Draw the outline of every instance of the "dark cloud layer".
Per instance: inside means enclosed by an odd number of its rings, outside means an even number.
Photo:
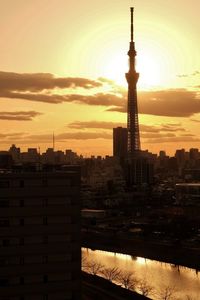
[[[22,74],[10,72],[4,72],[0,71],[0,90],[9,91],[29,91],[36,92],[44,90],[48,90],[56,88],[64,89],[65,88],[73,88],[80,87],[88,89],[101,86],[102,84],[96,81],[83,78],[60,77],[56,77],[49,73],[31,73],[33,74],[24,73]]]
[[[145,143],[151,144],[152,143],[175,143],[190,142],[194,143],[196,142],[200,142],[200,139],[198,138],[187,136],[175,136],[173,137],[164,137],[149,139],[145,140]]]
[[[18,99],[55,104],[66,102],[72,102],[81,104],[107,107],[106,111],[121,112],[126,112],[127,108],[127,93],[126,89],[122,88],[105,78],[101,78],[97,81],[84,78],[71,78],[67,77],[57,78],[50,74],[46,73],[26,74],[22,74],[7,72],[0,72],[0,98]],[[139,113],[151,115],[177,117],[189,117],[197,113],[200,113],[200,91],[191,91],[184,89],[168,89],[170,90],[148,91],[142,91],[138,92],[138,105]],[[110,92],[101,92],[104,85],[110,86]],[[68,88],[68,92],[63,93],[55,92],[55,89],[64,89]],[[83,94],[73,91],[77,88],[83,88]],[[98,93],[91,94],[92,88],[98,88]],[[90,89],[90,93],[88,93],[88,89]],[[197,74],[198,70],[194,73]]]
[[[42,113],[34,111],[16,111],[14,112],[0,112],[0,120],[6,120],[23,121],[29,121],[33,120],[33,118],[42,114]]]
[[[153,126],[148,128],[145,124],[144,131],[140,131],[141,138],[143,143],[153,144],[154,143],[175,143],[190,142],[194,143],[196,142],[200,142],[200,139],[194,135],[189,133],[178,135],[178,133],[166,132],[162,132],[160,127],[159,130],[155,125],[155,132]],[[30,144],[37,145],[41,143],[48,143],[52,141],[52,133],[44,134],[36,134],[32,135],[27,133],[19,132],[14,132],[12,133],[0,133],[0,136],[2,143],[13,144],[11,143],[20,144]],[[73,132],[65,132],[54,135],[57,142],[65,142],[69,140],[92,140],[103,139],[112,140],[112,132],[104,131],[97,132],[95,131],[91,132],[85,131],[80,131],[80,127],[77,131]]]
[[[184,89],[169,89],[171,90],[149,91],[144,91],[138,92],[138,100],[139,112],[142,114],[147,114],[160,116],[183,117],[188,117],[200,112],[200,94],[197,92]],[[126,112],[127,108],[124,100],[121,106],[116,106],[116,105],[112,107],[107,109],[107,111]]]
[[[101,121],[75,121],[69,124],[68,125],[69,128],[78,129],[87,129],[91,128],[106,129],[112,129],[118,127],[126,127],[126,123],[111,122]]]
[[[24,133],[7,133],[9,134],[0,133],[0,138],[1,138],[3,142],[9,143],[15,143],[26,144],[30,143],[34,144],[39,143],[46,143],[52,141],[52,134],[38,134],[32,135]],[[82,132],[76,131],[78,132],[66,132],[55,135],[55,138],[57,142],[64,142],[67,140],[88,140],[93,139],[91,140],[102,139],[112,139],[112,135],[111,133],[103,132]]]

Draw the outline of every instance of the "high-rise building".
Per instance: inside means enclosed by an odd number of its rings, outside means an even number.
[[[127,111],[128,115],[127,118],[128,140],[128,154],[131,159],[137,155],[140,150],[140,141],[139,128],[138,115],[137,94],[137,87],[136,87],[139,76],[139,73],[137,73],[135,68],[136,62],[136,53],[134,40],[133,33],[133,7],[131,7],[131,36],[130,47],[128,52],[129,60],[129,70],[127,74],[126,72],[126,77],[128,84],[128,104]]]
[[[12,145],[9,150],[8,152],[12,155],[13,160],[16,162],[20,162],[20,148],[15,146],[15,144],[12,144]]]
[[[189,151],[189,158],[192,160],[198,160],[200,158],[200,154],[198,148],[191,148]]]
[[[124,159],[127,157],[127,148],[128,134],[127,128],[117,127],[118,128],[113,128],[113,156]]]
[[[186,158],[186,154],[185,149],[178,149],[177,151],[176,149],[175,157],[177,160],[178,166],[183,166],[185,162]]]
[[[159,154],[159,158],[166,158],[166,152],[164,150],[160,150]]]
[[[80,299],[80,274],[81,270],[80,233],[80,169],[77,167],[66,167],[64,171],[34,172],[27,172],[23,171],[4,173],[0,173],[0,275],[0,299],[19,300],[55,300]]]

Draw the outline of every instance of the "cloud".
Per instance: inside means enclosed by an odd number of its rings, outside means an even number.
[[[117,85],[112,81],[105,78],[101,78],[98,80],[92,80],[84,78],[56,77],[48,73],[22,74],[7,72],[0,72],[0,98],[18,99],[55,104],[66,102],[71,102],[81,104],[107,107],[106,111],[115,112],[126,112],[127,108],[127,90]],[[169,90],[147,91],[142,91],[138,92],[138,108],[140,114],[175,117],[188,117],[200,112],[200,93],[197,91],[191,91],[184,89],[167,89]],[[83,88],[83,93],[77,93],[77,88]],[[103,92],[105,85],[109,88],[109,92]],[[58,89],[69,89],[66,91],[59,93]],[[91,91],[96,91],[92,95]],[[198,74],[197,70],[194,74]]]
[[[23,121],[29,121],[33,120],[33,118],[42,114],[42,113],[34,111],[16,111],[14,112],[0,112],[0,120],[6,120]]]
[[[186,137],[194,137],[196,135],[192,134],[188,133],[189,134],[181,134],[181,136]]]
[[[4,72],[0,71],[0,90],[9,91],[29,91],[36,92],[44,90],[50,90],[56,88],[64,89],[67,88],[72,88],[81,87],[87,89],[89,89],[103,85],[101,83],[94,80],[87,79],[83,78],[63,77],[56,77],[52,74],[48,73],[22,73]]]
[[[176,135],[171,133],[162,134],[156,133],[145,133],[143,134],[144,133],[140,134],[141,138],[146,138],[144,139],[153,138],[162,138],[171,137],[169,138],[173,137],[176,137]]]
[[[0,138],[4,141],[2,142],[11,143],[28,144],[30,143],[34,144],[39,143],[46,143],[52,141],[52,134],[36,134],[32,135],[24,133],[7,133],[9,134],[0,133]],[[93,139],[91,140],[102,139],[112,139],[112,134],[110,133],[105,132],[101,131],[103,132],[66,132],[55,135],[55,140],[58,142],[66,142],[66,140],[88,140]]]
[[[71,133],[63,133],[56,136],[56,139],[72,139],[81,140],[96,139],[100,139],[98,138],[105,139],[110,139],[112,138],[112,134],[105,132],[75,132]]]
[[[91,128],[106,129],[112,129],[118,127],[126,127],[126,123],[115,122],[97,121],[75,121],[69,124],[68,125],[69,128],[78,129],[87,129]]]
[[[187,89],[168,89],[170,90],[150,91],[142,91],[138,92],[138,99],[139,113],[143,114],[147,114],[160,116],[181,117],[188,117],[200,112],[200,96],[198,92],[186,90]],[[124,101],[121,105],[117,106],[115,105],[112,107],[107,109],[107,111],[126,112],[127,108]]]
[[[152,139],[145,140],[145,143],[150,143],[148,144],[157,143],[175,143],[190,142],[194,143],[196,142],[200,142],[200,139],[198,138],[193,137],[189,136],[175,136],[173,137],[163,137]]]
[[[24,136],[25,133],[21,132],[13,132],[9,133],[9,132],[5,134],[4,133],[0,133],[0,138],[4,139],[9,138],[15,137],[13,138],[17,139],[15,138],[20,138]]]
[[[121,97],[108,93],[97,93],[92,95],[72,94],[66,94],[62,95],[58,94],[38,93],[22,93],[6,91],[0,91],[0,96],[1,98],[20,99],[39,102],[43,102],[53,104],[57,104],[65,102],[72,102],[82,104],[92,105],[99,106],[105,106],[120,105],[120,102],[124,101]]]
[[[122,127],[126,128],[128,124],[124,123],[117,122],[97,121],[94,120],[90,121],[75,121],[69,124],[68,123],[68,128],[77,129],[89,129],[93,128],[98,129],[105,129],[110,130],[117,127]],[[185,131],[185,129],[181,127],[181,123],[171,123],[167,124],[163,124],[155,126],[151,125],[140,124],[139,126],[140,128],[140,132],[144,132],[159,133],[163,131],[168,132]]]
[[[196,76],[200,75],[200,72],[198,71],[194,71],[193,73],[189,74],[181,74],[177,75],[177,77],[182,78],[191,77],[192,76]]]
[[[190,119],[190,121],[198,123],[200,123],[200,120],[194,119]]]
[[[181,123],[171,123],[167,124],[161,124],[161,128],[160,131],[174,132],[181,131],[186,131],[182,126],[181,128]]]
[[[171,90],[158,91],[148,92],[143,92],[140,94],[141,100],[140,105],[140,109],[141,113],[146,114],[150,114],[164,116],[183,117],[187,117],[199,112],[200,112],[200,100],[199,96],[196,92],[190,91],[183,89],[173,89]]]

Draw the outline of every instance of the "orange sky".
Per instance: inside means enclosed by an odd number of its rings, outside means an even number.
[[[70,148],[85,155],[112,154],[112,128],[118,125],[126,126],[126,111],[127,86],[124,74],[128,68],[128,52],[130,36],[130,6],[135,6],[134,25],[137,54],[137,69],[140,74],[138,85],[138,99],[140,128],[142,149],[157,152],[164,149],[169,154],[174,154],[175,149],[196,147],[200,148],[200,101],[199,97],[200,83],[200,45],[199,41],[200,29],[200,21],[199,16],[200,4],[199,0],[184,1],[144,0],[118,0],[102,1],[83,0],[76,1],[60,0],[0,0],[0,47],[1,51],[0,68],[0,123],[1,149],[6,151],[13,142],[24,150],[28,147],[40,147],[42,151],[52,146],[52,132],[56,138],[56,149]]]

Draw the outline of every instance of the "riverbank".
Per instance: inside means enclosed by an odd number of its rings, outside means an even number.
[[[182,247],[181,245],[177,243],[171,244],[160,241],[151,241],[139,238],[132,238],[132,239],[114,234],[106,233],[82,232],[82,246],[86,248],[90,248],[96,250],[101,250],[119,253],[126,254],[133,256],[138,256],[147,258],[167,263],[173,264],[179,266],[183,266],[194,269],[200,272],[200,260],[199,262],[200,251],[199,249]]]

